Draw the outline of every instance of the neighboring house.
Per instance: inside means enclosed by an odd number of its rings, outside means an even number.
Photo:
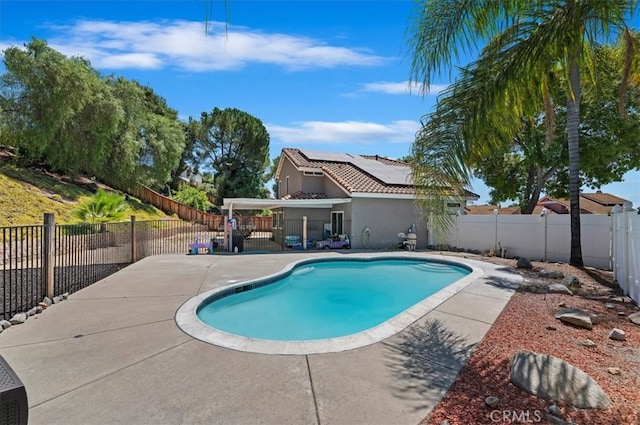
[[[399,241],[398,233],[405,232],[414,224],[417,237],[417,248],[423,248],[428,244],[427,221],[415,203],[416,197],[409,166],[403,162],[375,155],[361,155],[289,148],[284,148],[281,153],[275,176],[277,187],[276,200],[225,199],[223,209],[271,209],[274,217],[274,236],[278,241],[294,233],[300,234],[299,230],[286,229],[284,224],[290,220],[301,220],[304,216],[311,224],[308,230],[308,239],[323,239],[327,234],[348,234],[353,248],[387,248],[396,246]],[[478,200],[478,195],[468,192],[462,206],[452,201],[448,205],[453,209],[464,207],[467,201]]]
[[[492,215],[496,213],[496,212],[500,215],[506,215],[521,214],[520,208],[518,206],[506,207],[501,207],[497,205],[468,205],[464,207],[464,215]]]
[[[580,195],[580,214],[608,214],[616,204],[622,206],[627,200],[614,195],[598,191],[595,193],[584,193]],[[534,210],[534,214],[540,214],[545,207],[550,213],[561,214],[569,214],[570,208],[570,204],[568,199],[545,196],[538,201]]]

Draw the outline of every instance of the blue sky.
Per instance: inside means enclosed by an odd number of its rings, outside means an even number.
[[[271,158],[277,156],[283,147],[291,147],[364,154],[377,154],[397,158],[408,154],[421,117],[433,109],[436,94],[454,80],[447,72],[436,79],[427,97],[408,85],[410,62],[407,32],[414,4],[411,0],[364,0],[348,1],[308,0],[271,1],[227,0],[209,0],[90,1],[0,0],[0,49],[29,42],[33,36],[45,40],[51,47],[69,56],[84,56],[100,73],[120,75],[152,87],[185,120],[215,108],[237,108],[261,119],[271,136]],[[640,205],[640,172],[625,175],[625,182],[604,186],[603,190],[631,200],[635,206]],[[474,181],[473,190],[482,196],[478,204],[488,203],[488,189],[479,181]]]

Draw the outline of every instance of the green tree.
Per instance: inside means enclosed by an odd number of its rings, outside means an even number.
[[[434,76],[460,58],[459,53],[474,48],[476,43],[488,41],[479,59],[467,71],[473,76],[466,81],[485,83],[481,92],[472,86],[469,91],[481,96],[475,100],[465,96],[470,103],[464,106],[439,102],[436,123],[427,123],[416,139],[412,156],[414,181],[430,199],[424,207],[434,206],[439,217],[443,211],[443,200],[450,196],[461,196],[471,177],[470,161],[513,139],[521,129],[521,118],[534,115],[538,110],[552,111],[548,77],[551,71],[559,67],[567,77],[563,86],[566,102],[566,129],[569,161],[568,183],[571,213],[571,245],[570,264],[583,266],[581,247],[579,204],[580,174],[579,140],[580,110],[584,69],[590,79],[593,74],[593,47],[615,33],[622,34],[628,47],[632,46],[625,18],[635,13],[636,1],[569,0],[561,2],[550,0],[529,0],[501,2],[482,2],[451,0],[426,0],[417,7],[415,22],[410,29],[412,56],[411,80],[420,84],[427,90]],[[438,141],[434,149],[424,142],[434,136],[446,134],[450,146]],[[552,113],[546,116],[550,134],[554,129]],[[630,67],[624,67],[623,75],[631,73]],[[496,132],[489,135],[487,126]],[[441,125],[451,126],[448,132]],[[464,90],[469,87],[461,86],[456,90]],[[631,48],[625,52],[633,53]]]
[[[618,54],[619,47],[605,46],[596,47],[594,58],[597,85],[585,80],[581,108],[582,114],[580,138],[581,177],[582,183],[595,189],[605,184],[621,180],[624,174],[631,169],[640,167],[640,149],[637,142],[640,137],[640,106],[639,87],[634,81],[627,85],[625,115],[621,115],[615,101],[620,91],[621,80],[619,71],[623,65]],[[472,164],[473,173],[482,179],[491,189],[491,203],[499,203],[516,199],[524,214],[532,213],[541,192],[560,197],[568,197],[568,156],[566,135],[562,130],[566,122],[566,110],[561,106],[565,103],[561,92],[553,95],[553,99],[559,99],[560,105],[555,105],[554,120],[556,124],[551,138],[547,138],[544,111],[540,111],[536,117],[522,120],[522,129],[512,141],[499,146]],[[560,74],[556,80],[563,79]]]
[[[171,174],[178,164],[185,146],[184,124],[179,121],[177,111],[169,107],[164,98],[160,97],[150,88],[120,77],[106,80],[121,103],[124,115],[117,130],[112,136],[112,140],[110,156],[119,160],[107,162],[107,172],[104,176],[105,180],[122,188],[130,188],[138,183],[157,188],[161,187],[171,179]]]
[[[125,197],[113,192],[107,192],[100,187],[93,196],[88,198],[82,199],[77,207],[72,211],[72,215],[81,222],[96,223],[103,223],[122,220],[124,218],[126,208]]]
[[[193,161],[196,169],[202,170],[212,170],[214,177],[214,182],[217,205],[221,205],[224,197],[266,197],[266,190],[264,186],[263,175],[269,163],[269,135],[261,121],[245,112],[233,108],[221,109],[215,107],[211,113],[202,112],[199,122],[190,117],[187,132],[187,146],[193,146]]]
[[[25,48],[11,47],[4,51],[4,62],[7,72],[0,78],[0,103],[4,143],[19,148],[26,160],[43,162],[57,171],[100,175],[104,165],[109,159],[109,146],[110,138],[122,118],[122,109],[109,87],[105,85],[96,71],[82,58],[68,58],[47,46],[46,42],[34,38]]]
[[[175,200],[198,210],[207,212],[213,205],[209,200],[206,192],[194,187],[187,184],[182,184],[179,190],[173,198]]]

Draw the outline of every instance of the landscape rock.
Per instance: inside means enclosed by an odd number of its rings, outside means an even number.
[[[569,275],[569,276],[564,277],[561,282],[564,285],[570,288],[580,287],[582,285],[577,277],[573,275]]]
[[[608,309],[615,309],[617,308],[616,304],[611,303],[607,303],[606,305],[605,303],[605,307]]]
[[[513,355],[511,361],[510,382],[527,392],[541,398],[562,401],[578,408],[588,408],[605,409],[611,405],[611,401],[600,386],[586,373],[563,360],[549,355],[524,351],[520,351]]]
[[[494,396],[490,396],[485,399],[485,401],[486,405],[492,408],[494,408],[498,405],[499,401],[500,400],[496,397]]]
[[[539,272],[538,271],[538,276],[542,278],[555,279],[563,279],[564,275],[561,271],[548,269],[544,269]]]
[[[562,414],[560,408],[555,404],[553,404],[548,407],[549,414],[550,413],[555,416],[558,417],[562,418]]]
[[[624,331],[620,329],[616,328],[615,328],[610,331],[610,333],[609,331],[608,338],[619,341],[625,341],[626,339],[626,335]]]
[[[52,305],[53,304],[52,300],[48,297],[46,297],[43,299],[43,303],[45,303],[47,307]]]
[[[32,308],[26,312],[27,317],[28,316],[32,316],[36,314],[36,307],[34,307]]]
[[[569,288],[562,284],[558,283],[553,283],[555,284],[550,284],[547,289],[549,293],[557,293],[569,295],[573,295],[573,293]]]
[[[61,296],[63,300],[67,300],[69,295],[69,294],[70,293],[66,292],[61,295]]]
[[[41,312],[45,309],[41,306],[36,306],[35,309],[35,313],[38,314],[43,313]]]
[[[12,325],[11,324],[9,321],[5,320],[0,320],[0,327],[4,329],[8,328]]]
[[[20,324],[24,323],[27,319],[27,314],[23,313],[18,313],[14,315],[9,321],[11,324],[12,325]]]
[[[637,325],[640,325],[640,312],[636,312],[628,316],[628,319],[633,323]]]
[[[521,269],[532,269],[533,267],[531,261],[528,259],[523,257],[519,257],[517,260],[516,264],[516,268]]]
[[[621,374],[621,369],[617,367],[610,367],[608,368],[607,369],[608,373],[612,374],[613,375],[617,375]]]
[[[579,345],[590,348],[593,347],[595,347],[597,344],[591,340],[590,339],[586,339],[579,342]]]
[[[46,309],[48,307],[47,303],[43,302],[39,302],[41,303],[37,303],[39,304],[37,305],[43,309]]]
[[[562,309],[555,314],[555,318],[560,320],[565,323],[568,323],[572,325],[588,329],[593,329],[592,315],[579,309]]]
[[[52,301],[54,305],[55,304],[56,304],[62,301],[61,297],[55,296]]]

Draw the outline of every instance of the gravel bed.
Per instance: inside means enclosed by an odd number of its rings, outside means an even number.
[[[516,270],[523,275],[526,289],[515,294],[483,340],[477,347],[442,400],[420,424],[437,425],[511,424],[516,423],[625,425],[640,424],[640,327],[630,322],[626,316],[640,310],[629,298],[622,296],[613,280],[612,272],[587,268],[579,269],[566,264],[533,262],[533,271]],[[578,409],[560,402],[540,399],[509,383],[510,357],[521,349],[547,354],[560,358],[588,373],[603,389],[613,402],[607,410]],[[565,276],[572,275],[578,277],[582,285],[574,291],[574,295],[551,294],[544,291],[547,285],[559,281],[537,277],[541,269],[561,270]],[[566,325],[554,318],[554,313],[563,306],[591,311],[600,317],[591,330]],[[515,270],[515,260],[484,257],[475,257],[481,260],[505,265]],[[615,341],[607,337],[612,328],[622,329],[626,334],[626,341]],[[548,410],[553,403],[559,407],[561,419],[549,415]],[[499,398],[498,406],[490,407],[484,402],[488,396]],[[589,339],[596,344],[592,347],[581,346],[580,342]],[[620,368],[620,374],[611,374],[608,368]],[[618,315],[618,311],[625,312],[624,316]]]

